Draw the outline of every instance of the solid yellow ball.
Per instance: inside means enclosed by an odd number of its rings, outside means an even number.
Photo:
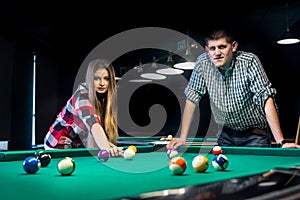
[[[192,165],[195,171],[198,172],[204,172],[208,169],[209,163],[208,158],[206,156],[200,155],[196,155],[198,156],[195,156],[192,162]]]
[[[128,148],[131,148],[136,154],[137,150],[136,146],[132,145],[128,146]]]

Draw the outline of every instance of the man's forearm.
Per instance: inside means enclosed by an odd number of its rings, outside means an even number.
[[[272,98],[268,98],[265,104],[265,111],[267,120],[273,135],[277,143],[278,143],[284,139],[280,125],[280,123],[277,111],[276,110],[273,99]]]
[[[188,136],[188,134],[193,118],[196,105],[191,101],[190,100],[186,100],[186,102],[184,110],[182,123],[180,139],[185,140]]]

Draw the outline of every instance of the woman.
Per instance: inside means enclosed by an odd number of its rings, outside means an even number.
[[[91,148],[99,148],[109,151],[111,156],[123,156],[121,148],[117,147],[116,145],[118,137],[116,115],[116,110],[114,105],[116,96],[116,85],[114,68],[108,60],[96,59],[89,63],[86,75],[85,83],[79,84],[78,89],[73,94],[57,117],[55,121],[51,126],[44,140],[45,149],[53,149],[76,148],[84,147]]]

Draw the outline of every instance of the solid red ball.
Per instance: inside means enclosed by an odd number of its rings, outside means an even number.
[[[212,152],[214,155],[218,155],[222,153],[222,148],[219,146],[214,146],[212,150]]]

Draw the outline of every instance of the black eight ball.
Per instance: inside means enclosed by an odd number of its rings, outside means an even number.
[[[45,153],[41,153],[40,155],[39,153],[38,159],[40,160],[41,166],[42,167],[46,167],[50,164],[51,160],[51,158],[50,154]]]

